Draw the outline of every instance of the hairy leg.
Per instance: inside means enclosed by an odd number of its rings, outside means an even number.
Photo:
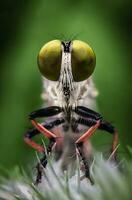
[[[41,183],[42,179],[43,168],[46,168],[47,162],[47,156],[51,155],[49,154],[52,153],[52,149],[55,143],[55,140],[53,139],[51,139],[48,145],[46,152],[43,153],[43,157],[41,158],[39,163],[38,163],[36,167],[37,170],[37,174],[35,184],[37,184]]]

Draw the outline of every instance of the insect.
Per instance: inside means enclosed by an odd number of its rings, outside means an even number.
[[[50,106],[33,111],[29,115],[29,119],[34,127],[33,129],[27,131],[24,138],[25,142],[39,152],[43,153],[43,156],[40,161],[37,165],[37,173],[36,182],[37,184],[41,182],[42,174],[42,166],[46,169],[47,161],[47,156],[45,152],[45,148],[41,145],[34,142],[32,138],[40,133],[49,139],[49,143],[46,150],[47,154],[51,154],[53,149],[56,150],[58,157],[63,157],[63,162],[62,167],[63,169],[67,168],[68,163],[73,161],[69,160],[70,156],[69,149],[72,149],[72,153],[77,151],[82,159],[84,170],[85,177],[89,179],[92,184],[93,182],[90,175],[88,157],[86,152],[85,147],[89,138],[94,134],[97,129],[100,129],[109,133],[113,135],[113,140],[111,149],[111,153],[115,151],[118,141],[118,135],[117,131],[113,125],[105,120],[103,118],[99,113],[91,109],[84,104],[87,100],[87,96],[92,94],[89,89],[91,88],[90,84],[92,84],[91,76],[93,72],[95,67],[96,59],[94,52],[90,46],[86,43],[82,41],[77,40],[71,41],[66,41],[54,40],[45,44],[41,49],[38,55],[38,66],[41,73],[44,79],[45,87],[47,91],[47,97],[49,101]],[[42,118],[44,117],[48,118],[42,123],[36,121],[37,118]],[[116,153],[114,153],[113,158],[116,159]],[[83,130],[82,127],[86,127]],[[60,127],[57,129],[55,128]]]

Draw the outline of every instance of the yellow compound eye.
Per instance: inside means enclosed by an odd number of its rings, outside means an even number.
[[[86,79],[93,73],[95,66],[96,60],[95,55],[93,51],[90,46],[86,43],[78,40],[74,40],[71,44],[71,67],[74,81],[78,82]],[[54,81],[58,81],[59,79],[61,67],[62,53],[62,44],[60,40],[54,40],[45,44],[41,49],[38,56],[38,66],[40,71],[43,76],[50,80]]]
[[[53,40],[45,44],[41,49],[38,55],[38,66],[41,73],[44,77],[50,80],[54,81],[58,81],[60,73],[61,65],[62,50],[61,47],[61,41],[57,40]]]
[[[94,53],[91,47],[86,43],[78,40],[74,40],[72,46],[72,60],[71,58],[72,66],[72,70],[74,81],[78,82],[86,79],[93,73],[95,66],[96,62],[96,58]]]

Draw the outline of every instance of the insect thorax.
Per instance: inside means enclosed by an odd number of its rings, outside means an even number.
[[[90,78],[86,80],[81,82],[74,82],[74,87],[75,89],[71,92],[69,104],[68,105],[72,107],[74,107],[78,105],[82,105],[88,107],[92,109],[93,107],[95,110],[96,102],[97,101],[95,101],[98,94],[98,92],[93,82],[92,78]],[[67,104],[63,95],[62,90],[60,93],[60,90],[58,88],[58,82],[51,81],[44,78],[43,79],[43,87],[44,89],[42,93],[42,99],[44,100],[44,104],[46,101],[47,106],[56,105],[64,108]]]

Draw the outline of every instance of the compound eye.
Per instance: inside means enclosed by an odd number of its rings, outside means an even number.
[[[61,41],[57,40],[54,40],[47,43],[41,48],[39,53],[38,56],[38,66],[41,73],[44,77],[50,80],[54,81],[58,81],[60,73],[61,65],[62,50],[61,49]]]
[[[86,43],[78,40],[74,40],[72,44],[72,60],[71,58],[72,66],[72,71],[73,77],[75,82],[83,81],[89,77],[93,72],[95,67],[96,62],[96,58],[94,53],[91,47]]]

